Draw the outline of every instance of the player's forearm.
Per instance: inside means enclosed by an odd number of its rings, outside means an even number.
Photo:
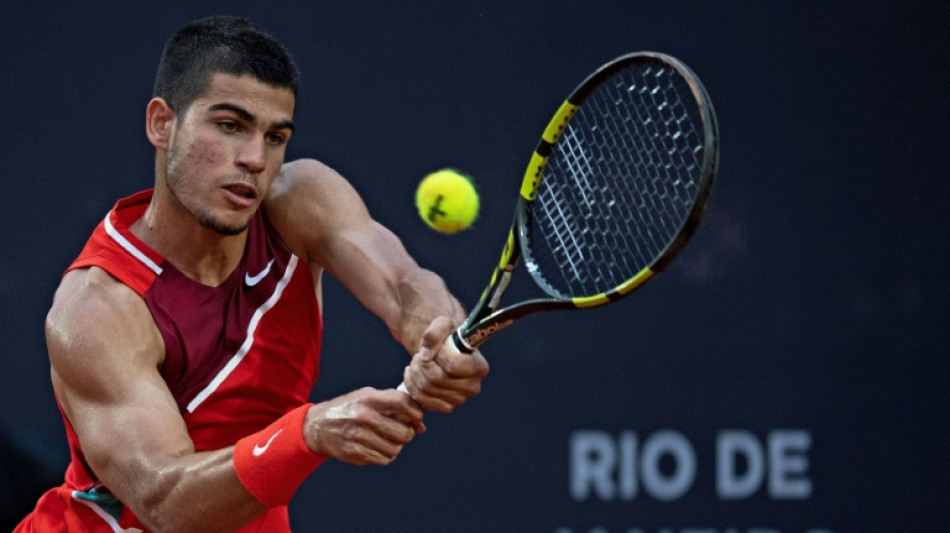
[[[150,530],[166,532],[202,532],[231,531],[254,520],[268,509],[250,494],[242,485],[235,472],[231,447],[224,449],[187,455],[129,484],[131,494],[125,495],[119,494],[120,498]]]
[[[420,348],[423,333],[433,320],[441,316],[447,316],[459,324],[466,316],[457,299],[452,296],[441,277],[431,271],[419,268],[405,273],[397,285],[399,308],[389,326],[394,336],[412,354]]]
[[[442,278],[433,272],[420,267],[408,253],[396,235],[381,225],[371,221],[358,229],[340,234],[335,238],[318,263],[323,265],[369,309],[382,319],[396,340],[411,353],[418,351],[423,333],[433,320],[440,316],[446,316],[460,323],[464,318],[464,313],[459,303],[449,292]]]
[[[266,512],[268,508],[289,504],[297,487],[328,458],[311,450],[304,437],[304,428],[312,404],[308,403],[290,411],[263,429],[239,440],[234,446],[214,451],[196,453],[186,451],[173,457],[152,455],[148,460],[141,459],[142,453],[129,452],[114,454],[115,459],[95,457],[103,473],[102,479],[114,492],[151,530],[160,531],[210,532],[231,531],[252,521]]]

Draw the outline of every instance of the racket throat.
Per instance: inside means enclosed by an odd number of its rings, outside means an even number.
[[[507,268],[501,271],[499,281],[495,288],[493,290],[488,302],[487,306],[490,312],[494,312],[497,308],[499,306],[502,295],[506,290],[511,280],[513,272],[513,265],[509,265]]]

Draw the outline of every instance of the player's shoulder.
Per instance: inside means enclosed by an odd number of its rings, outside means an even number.
[[[99,267],[88,267],[69,271],[64,277],[55,295],[45,324],[48,353],[53,371],[54,387],[61,399],[69,397],[67,391],[77,391],[86,398],[105,398],[127,389],[121,384],[140,370],[152,371],[160,365],[164,355],[164,343],[147,305],[141,296]]]
[[[269,200],[285,201],[308,194],[313,195],[318,194],[320,198],[332,200],[336,195],[348,193],[352,190],[348,181],[338,172],[326,164],[315,159],[306,158],[292,161],[283,164],[271,187]]]
[[[313,257],[326,242],[350,228],[367,226],[370,217],[362,198],[343,176],[325,164],[313,159],[302,159],[284,164],[272,185],[263,205],[266,215],[284,239],[299,256]]]
[[[130,327],[141,327],[154,322],[144,300],[132,289],[101,268],[93,266],[71,270],[64,275],[59,286],[55,292],[52,305],[47,316],[47,333],[51,340],[60,337],[67,340],[80,333],[113,332],[119,333],[122,329]]]

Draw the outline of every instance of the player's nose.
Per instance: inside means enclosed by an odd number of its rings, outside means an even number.
[[[261,173],[266,167],[266,156],[265,139],[254,136],[241,145],[235,161],[237,165],[252,173]]]

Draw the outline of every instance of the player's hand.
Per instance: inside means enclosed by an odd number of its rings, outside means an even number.
[[[309,410],[305,425],[304,436],[308,446],[315,453],[332,456],[344,462],[361,465],[368,464],[385,465],[391,463],[414,436],[425,431],[422,421],[424,413],[420,405],[406,395],[395,390],[378,390],[367,387],[313,406]]]
[[[448,413],[471,397],[479,393],[481,389],[481,382],[488,374],[489,366],[485,358],[477,350],[471,354],[463,354],[456,350],[448,338],[456,327],[448,317],[441,317],[434,320],[424,332],[421,350],[413,356],[411,363],[404,371],[403,381],[410,395],[427,410]]]

